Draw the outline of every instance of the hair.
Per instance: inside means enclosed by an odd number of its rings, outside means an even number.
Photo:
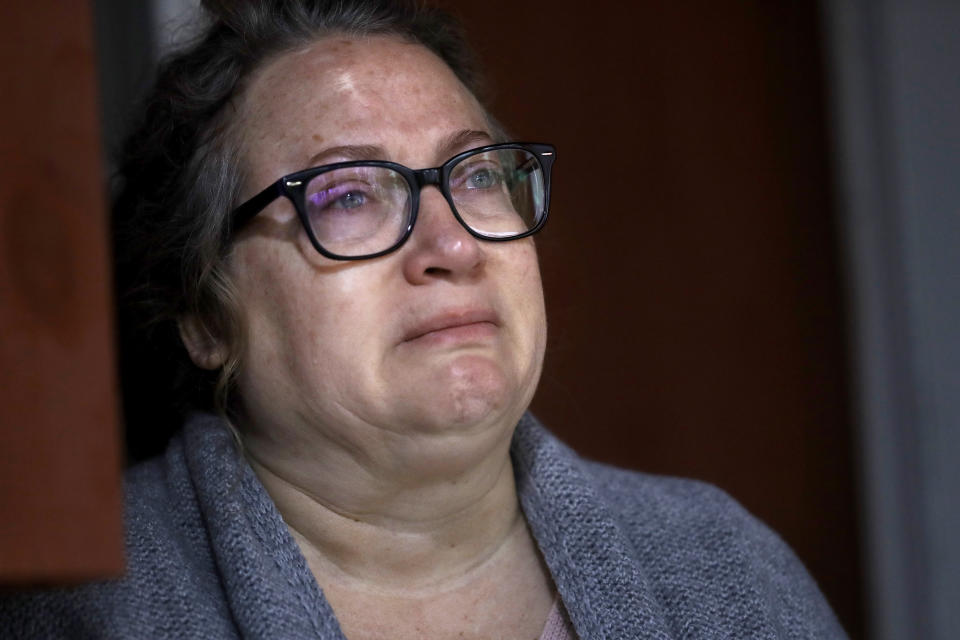
[[[444,11],[410,0],[207,0],[201,3],[206,28],[185,47],[161,62],[155,83],[143,101],[138,122],[121,149],[113,214],[120,331],[120,364],[129,457],[134,461],[159,452],[190,410],[201,409],[229,415],[230,397],[245,338],[238,311],[241,302],[224,266],[231,242],[230,214],[237,204],[244,175],[239,159],[240,139],[235,124],[238,103],[252,74],[270,60],[335,33],[351,36],[392,35],[420,44],[439,56],[474,95],[481,99],[478,70],[459,24]],[[226,359],[218,371],[206,371],[194,366],[180,338],[177,321],[190,316],[210,340],[226,347]]]

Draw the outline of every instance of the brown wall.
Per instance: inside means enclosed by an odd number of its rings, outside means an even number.
[[[85,2],[32,1],[0,3],[0,86],[5,94],[0,101],[0,583],[70,581],[116,574],[122,567],[122,536],[120,520],[120,474],[109,277],[106,253],[106,215],[96,112],[94,52],[89,12]]]
[[[463,19],[489,73],[495,113],[517,137],[557,144],[552,217],[539,239],[550,326],[546,367],[533,409],[549,426],[580,451],[592,457],[651,472],[697,477],[720,485],[785,537],[812,572],[853,637],[863,636],[863,618],[841,291],[824,117],[823,72],[815,3],[715,0],[700,2],[527,2],[444,2]]]

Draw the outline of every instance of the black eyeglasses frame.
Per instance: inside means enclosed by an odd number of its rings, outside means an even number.
[[[420,192],[426,186],[436,186],[441,192],[458,222],[473,236],[482,240],[497,242],[512,241],[532,235],[543,227],[548,216],[550,200],[550,176],[556,153],[554,146],[546,143],[508,142],[474,148],[457,154],[438,167],[415,170],[394,162],[375,160],[363,160],[340,162],[302,170],[282,177],[233,210],[231,224],[232,233],[240,230],[261,211],[279,197],[286,197],[293,204],[302,226],[315,249],[326,257],[337,260],[359,260],[375,258],[394,251],[404,244],[412,233],[419,211]],[[403,233],[393,245],[379,252],[355,256],[346,256],[330,252],[319,243],[309,223],[305,206],[306,188],[309,182],[318,175],[334,170],[361,166],[390,168],[400,174],[408,183],[411,193],[410,215]],[[458,213],[449,189],[449,179],[452,169],[465,158],[485,152],[510,149],[520,149],[530,153],[540,162],[544,183],[544,211],[535,226],[523,233],[508,237],[490,237],[477,232],[464,222]]]

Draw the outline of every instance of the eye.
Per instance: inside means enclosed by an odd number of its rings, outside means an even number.
[[[335,201],[331,206],[339,206],[343,208],[353,208],[361,206],[366,202],[366,195],[356,191],[352,191],[345,194]]]
[[[481,167],[470,173],[467,180],[466,187],[470,189],[489,189],[497,186],[501,184],[503,180],[501,173],[492,167]]]
[[[309,207],[315,210],[338,209],[355,209],[366,205],[370,199],[367,191],[356,188],[345,189],[341,186],[334,186],[309,194],[307,199]]]
[[[505,178],[503,168],[500,164],[487,157],[478,156],[459,165],[450,177],[450,186],[453,191],[484,191],[500,189],[505,184]]]

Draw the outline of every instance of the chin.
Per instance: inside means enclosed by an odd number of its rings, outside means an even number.
[[[418,381],[422,385],[418,396],[423,418],[422,427],[431,432],[450,430],[463,433],[475,429],[485,429],[499,425],[512,427],[522,410],[516,408],[518,391],[516,379],[506,373],[500,365],[490,358],[474,355],[460,355],[434,370],[426,380]]]

